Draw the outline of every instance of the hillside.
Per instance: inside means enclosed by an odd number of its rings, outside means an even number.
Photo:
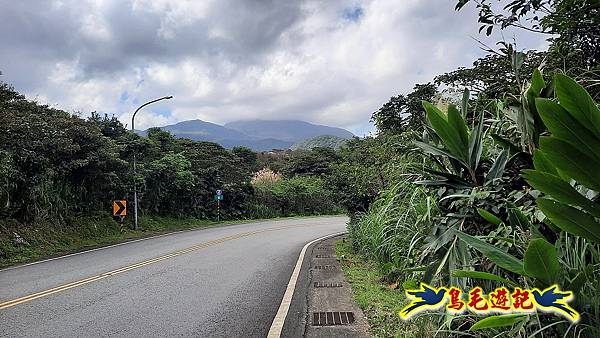
[[[181,138],[189,138],[195,140],[209,141],[218,143],[227,140],[243,140],[250,139],[249,136],[235,130],[226,128],[220,125],[200,120],[190,120],[177,123],[177,124],[161,127],[161,129],[168,131]]]
[[[314,124],[302,121],[294,120],[247,120],[245,121],[236,121],[225,124],[226,129],[227,127],[258,138],[272,138],[292,142],[296,142],[310,138],[323,135],[331,135],[346,139],[352,138],[354,135],[350,132],[344,129],[340,128]]]
[[[337,150],[347,142],[347,139],[342,138],[337,136],[329,135],[322,135],[297,142],[292,145],[289,149],[296,150],[310,150],[316,147],[323,147],[335,149]]]
[[[208,141],[218,143],[224,147],[231,148],[238,146],[244,146],[256,151],[265,151],[275,149],[288,149],[296,142],[319,136],[328,135],[342,140],[350,138],[354,135],[344,129],[314,124],[301,121],[288,121],[284,120],[270,121],[263,120],[245,121],[238,121],[229,123],[224,126],[200,120],[189,120],[165,126],[159,128],[170,132],[180,138],[187,138],[198,141]],[[147,131],[135,131],[141,135],[145,135]]]

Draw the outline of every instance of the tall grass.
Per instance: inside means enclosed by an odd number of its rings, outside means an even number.
[[[430,220],[436,210],[434,201],[423,187],[414,184],[415,174],[406,174],[406,172],[415,172],[416,164],[408,162],[400,165],[395,170],[400,171],[395,184],[382,191],[366,213],[358,214],[349,226],[349,232],[353,240],[354,247],[363,254],[377,261],[382,267],[393,263],[393,267],[399,271],[410,268],[414,268],[418,262],[418,258],[424,239],[430,232]]]

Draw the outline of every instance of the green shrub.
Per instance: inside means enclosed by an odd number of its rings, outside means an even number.
[[[291,178],[277,180],[273,182],[259,183],[254,183],[255,195],[255,206],[251,208],[262,215],[275,215],[280,216],[324,214],[342,212],[343,210],[325,185],[321,178],[312,176],[296,176]]]

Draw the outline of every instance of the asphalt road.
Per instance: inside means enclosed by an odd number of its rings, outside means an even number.
[[[279,306],[298,256],[304,244],[316,238],[345,230],[346,217],[321,217],[259,222],[178,233],[84,253],[27,266],[12,268],[0,271],[0,337],[45,337],[138,336],[265,337]]]

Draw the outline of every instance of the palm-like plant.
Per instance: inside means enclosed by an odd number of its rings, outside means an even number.
[[[535,170],[525,170],[523,175],[531,186],[543,192],[546,196],[537,199],[537,205],[551,222],[562,230],[587,239],[596,243],[600,243],[600,207],[596,197],[600,189],[600,111],[586,90],[566,75],[557,75],[555,80],[558,103],[547,99],[538,98],[535,103],[541,117],[551,133],[551,136],[541,136],[540,141],[540,148],[534,152],[534,162]]]
[[[534,151],[534,170],[525,170],[523,175],[531,186],[546,195],[537,199],[537,205],[551,224],[564,231],[556,245],[549,243],[530,223],[519,227],[530,232],[534,238],[528,241],[526,251],[521,254],[524,258],[520,259],[483,240],[492,236],[477,237],[455,230],[456,236],[501,268],[512,273],[512,277],[517,277],[538,286],[546,286],[557,283],[576,293],[576,305],[578,309],[592,310],[599,302],[592,295],[597,294],[596,286],[598,275],[598,245],[584,243],[600,243],[600,207],[596,199],[600,184],[600,111],[588,93],[575,81],[564,75],[557,75],[554,81],[558,103],[542,98],[535,98],[535,108],[552,136],[540,136],[538,149]],[[514,279],[484,272],[467,270],[454,270],[453,276],[495,281],[504,284],[514,283]],[[492,316],[480,321],[472,329],[516,324],[509,321],[503,324],[506,318],[499,316]],[[597,330],[588,324],[598,320],[597,310],[585,313],[581,328],[587,333],[598,334]],[[480,209],[480,214],[491,223],[499,224],[503,221]],[[581,258],[592,265],[573,264],[573,255]],[[576,248],[564,247],[563,243],[578,243]]]
[[[415,141],[415,144],[425,152],[434,156],[434,160],[440,165],[442,171],[427,170],[432,174],[441,178],[437,180],[420,181],[416,183],[431,185],[444,185],[455,188],[461,188],[472,187],[486,184],[502,176],[508,157],[508,151],[501,151],[485,175],[481,177],[482,156],[486,131],[483,120],[483,113],[479,115],[478,122],[470,129],[465,121],[469,98],[468,90],[464,92],[461,113],[455,105],[450,104],[446,114],[434,105],[428,102],[422,102],[426,112],[427,120],[430,124],[429,133],[422,141]],[[445,165],[446,161],[450,166]]]

